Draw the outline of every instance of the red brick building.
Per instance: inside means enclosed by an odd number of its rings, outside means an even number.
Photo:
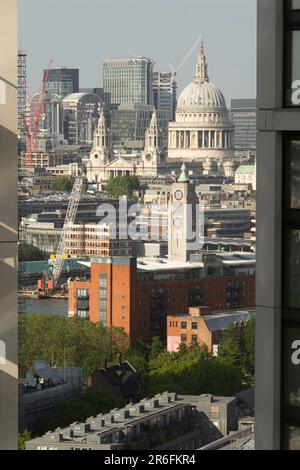
[[[167,325],[166,320],[168,315],[180,315],[192,306],[207,305],[215,311],[221,311],[240,308],[252,308],[255,304],[255,275],[231,275],[219,277],[209,276],[204,277],[203,263],[187,263],[163,260],[138,260],[128,257],[100,257],[91,259],[91,270],[90,281],[70,281],[69,286],[69,316],[78,316],[84,318],[88,318],[93,322],[101,322],[108,326],[112,325],[123,328],[134,342],[137,338],[150,343],[152,336],[159,336],[164,342],[167,337]]]
[[[212,312],[211,307],[191,307],[188,314],[176,315],[169,315],[167,318],[167,348],[169,352],[176,352],[182,342],[189,346],[196,343],[200,346],[207,346],[208,351],[217,355],[222,332],[233,325],[237,328],[245,327],[247,323],[254,315],[254,311],[245,310],[241,311]]]

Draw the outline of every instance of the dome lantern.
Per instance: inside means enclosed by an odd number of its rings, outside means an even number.
[[[196,73],[195,80],[205,81],[209,81],[208,73],[207,68],[208,70],[208,66],[206,61],[206,57],[204,51],[204,42],[205,41],[201,40],[201,44],[200,55],[198,56],[198,60],[196,66]]]

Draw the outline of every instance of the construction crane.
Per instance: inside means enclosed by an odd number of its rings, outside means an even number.
[[[24,128],[26,131],[26,150],[27,152],[26,167],[32,168],[32,151],[31,138],[31,134],[30,129],[27,123],[25,113],[22,113],[22,119]]]
[[[55,258],[54,262],[52,275],[54,283],[54,287],[58,287],[58,282],[62,271],[65,259],[65,255],[66,237],[71,225],[74,223],[78,206],[79,203],[83,185],[83,178],[80,176],[76,178],[72,190],[66,214],[62,231]]]
[[[173,68],[172,64],[169,64],[170,67],[174,77],[174,79],[183,66],[188,58],[192,53],[196,47],[202,40],[202,36],[199,36],[199,37],[192,47],[185,56],[182,60],[178,67],[175,70],[174,67]]]
[[[44,96],[46,83],[48,79],[49,71],[53,64],[53,60],[51,60],[48,65],[44,72],[42,81],[38,95],[34,95],[36,99],[30,97],[26,91],[26,100],[27,108],[30,108],[29,115],[29,119],[27,119],[27,111],[22,113],[22,118],[23,126],[26,131],[26,151],[27,155],[26,162],[26,167],[31,169],[32,165],[32,152],[38,152],[38,137],[39,123],[40,117],[44,117]]]
[[[44,73],[43,78],[39,92],[38,97],[37,107],[34,112],[35,117],[34,118],[34,140],[33,144],[34,152],[38,152],[38,139],[39,123],[40,117],[44,118],[43,117],[45,113],[44,112],[45,87],[48,79],[49,71],[53,64],[53,60],[51,60],[48,65],[47,69],[44,70]]]

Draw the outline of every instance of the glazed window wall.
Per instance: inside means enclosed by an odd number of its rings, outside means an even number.
[[[285,37],[285,67],[286,71],[285,84],[285,105],[289,107],[300,107],[300,62],[299,58],[300,54],[300,0],[289,0],[287,3],[287,7]]]
[[[100,322],[104,325],[106,325],[107,321],[107,275],[104,273],[100,273]]]
[[[300,133],[298,134],[285,134],[284,139],[284,177],[283,186],[284,190],[283,205],[283,273],[282,278],[283,288],[282,311],[282,338],[284,355],[283,359],[282,390],[282,425],[283,445],[284,449],[300,449],[300,290],[299,286],[300,272],[300,205],[299,201],[300,179]]]

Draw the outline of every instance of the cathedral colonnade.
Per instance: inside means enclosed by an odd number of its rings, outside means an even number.
[[[169,130],[169,148],[174,149],[232,149],[234,144],[234,135],[232,130],[221,130],[219,131],[214,129],[206,130],[187,130],[180,129],[176,130]]]

